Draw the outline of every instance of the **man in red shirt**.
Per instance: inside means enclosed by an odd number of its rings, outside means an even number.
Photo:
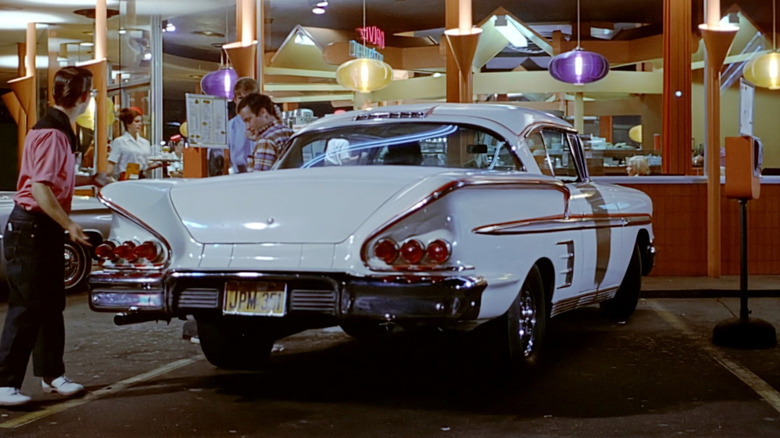
[[[0,405],[10,406],[26,403],[32,399],[20,392],[29,359],[32,354],[35,375],[42,378],[42,388],[44,392],[70,396],[85,390],[83,386],[73,382],[65,376],[63,359],[65,339],[63,313],[65,303],[63,254],[65,231],[71,240],[83,245],[90,245],[87,237],[80,226],[69,218],[75,185],[104,185],[106,174],[96,174],[89,177],[76,176],[75,155],[77,140],[71,125],[86,108],[92,89],[92,75],[86,68],[66,67],[57,72],[54,78],[53,95],[55,104],[27,135],[23,151],[14,208],[5,227],[4,238],[4,254],[7,260],[7,276],[9,287],[8,311],[0,343]]]

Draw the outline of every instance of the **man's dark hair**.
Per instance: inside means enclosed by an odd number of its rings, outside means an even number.
[[[71,108],[75,107],[80,97],[85,93],[90,92],[92,88],[93,76],[90,71],[82,67],[69,66],[61,69],[55,74],[53,85],[53,95],[55,104],[64,108]]]
[[[253,114],[259,115],[262,109],[264,109],[271,115],[278,119],[275,106],[271,99],[266,95],[258,93],[250,93],[241,101],[237,108],[236,112],[241,112],[244,107],[248,107]]]

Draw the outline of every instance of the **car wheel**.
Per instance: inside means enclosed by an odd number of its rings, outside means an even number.
[[[628,268],[619,288],[613,298],[600,303],[600,308],[606,317],[623,321],[630,317],[634,312],[638,304],[641,287],[641,277],[642,271],[640,250],[638,246],[635,246],[633,252]]]
[[[270,353],[273,346],[274,339],[266,334],[262,326],[237,318],[215,317],[196,317],[198,333],[201,348],[208,361],[218,368],[234,370],[256,370],[262,367]]]
[[[526,278],[519,293],[504,317],[506,324],[506,342],[509,364],[513,372],[522,371],[530,368],[538,362],[545,336],[548,315],[547,308],[547,301],[545,296],[542,277],[538,267],[534,266]]]
[[[91,270],[91,260],[86,249],[82,246],[71,241],[66,241],[64,248],[64,283],[66,292],[71,292],[79,290],[84,286],[88,275]]]

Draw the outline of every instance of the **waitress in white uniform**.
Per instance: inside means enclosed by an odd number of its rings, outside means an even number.
[[[121,136],[113,140],[108,158],[108,174],[119,180],[144,178],[144,171],[149,170],[148,159],[151,154],[150,142],[138,134],[142,128],[142,114],[133,108],[121,108],[119,115],[119,119],[124,126],[126,132]],[[131,169],[128,173],[128,164],[131,164]]]

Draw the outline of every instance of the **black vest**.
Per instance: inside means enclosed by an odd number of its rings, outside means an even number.
[[[70,121],[67,115],[60,110],[53,108],[49,108],[46,116],[37,122],[32,129],[56,129],[66,134],[70,142],[72,152],[75,153],[78,147],[77,137],[73,131]]]

